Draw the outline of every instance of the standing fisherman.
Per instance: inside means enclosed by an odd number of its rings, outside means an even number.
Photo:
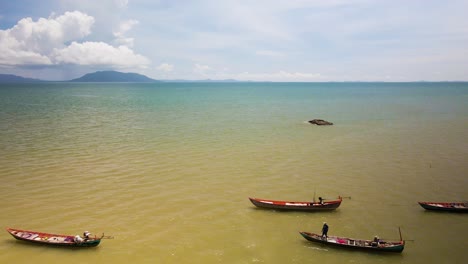
[[[325,221],[322,228],[322,240],[324,236],[326,240],[328,237],[328,231],[329,227]]]

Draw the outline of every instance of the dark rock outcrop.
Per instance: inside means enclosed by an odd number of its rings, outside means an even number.
[[[320,119],[314,119],[307,122],[310,122],[308,123],[319,125],[333,125],[333,123]]]

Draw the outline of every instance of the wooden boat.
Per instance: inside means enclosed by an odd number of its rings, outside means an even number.
[[[357,249],[373,251],[386,252],[395,252],[399,253],[403,251],[405,244],[405,240],[391,242],[389,241],[380,241],[376,242],[372,240],[367,240],[357,239],[342,237],[332,236],[328,236],[328,238],[322,238],[320,234],[318,234],[301,231],[300,234],[306,239],[310,241],[326,244],[339,247],[343,247],[353,249]]]
[[[318,202],[309,202],[287,201],[283,201],[271,200],[255,198],[248,198],[255,206],[262,208],[274,209],[281,210],[285,210],[308,211],[322,211],[333,210],[339,207],[342,201],[342,197],[339,196],[337,200],[323,200],[322,203]]]
[[[424,209],[429,210],[443,211],[460,212],[468,212],[468,203],[456,202],[418,202]]]
[[[15,238],[19,240],[30,242],[38,244],[52,245],[68,247],[94,247],[98,246],[100,242],[102,237],[96,237],[87,239],[80,242],[72,235],[63,235],[46,233],[16,229],[10,228],[5,229]]]

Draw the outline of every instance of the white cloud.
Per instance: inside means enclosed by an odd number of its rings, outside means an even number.
[[[21,65],[25,64],[30,65],[48,65],[52,64],[51,60],[47,57],[33,51],[23,50],[20,48],[21,44],[15,39],[8,36],[4,31],[0,31],[0,65]]]
[[[41,18],[35,22],[30,18],[21,19],[13,28],[0,31],[0,60],[3,61],[8,58],[4,57],[9,55],[8,59],[16,58],[19,60],[11,60],[12,64],[18,64],[29,61],[28,59],[23,59],[23,56],[30,57],[47,57],[47,53],[51,52],[53,48],[59,46],[68,41],[81,38],[87,35],[91,32],[91,27],[94,22],[94,18],[80,12],[76,11],[74,12],[66,12],[65,14],[55,18],[51,17],[47,19]],[[33,60],[30,62],[41,64],[41,60]]]
[[[106,43],[100,42],[88,42],[80,43],[74,42],[65,48],[55,50],[53,55],[56,63],[60,63],[84,65],[111,65],[122,67],[146,66],[150,63],[148,59],[140,55],[134,53],[132,50],[125,46],[114,47]]]
[[[139,22],[139,21],[132,19],[125,21],[120,24],[119,32],[122,34],[124,34],[132,28],[133,26],[138,24]]]
[[[23,18],[13,27],[6,30],[0,30],[0,64],[5,65],[43,65],[66,64],[91,65],[102,65],[119,67],[140,66],[146,66],[151,62],[143,56],[135,53],[130,49],[133,39],[126,39],[123,34],[129,30],[139,22],[135,20],[129,20],[122,23],[119,28],[119,33],[121,38],[121,42],[125,42],[129,46],[121,45],[115,47],[103,42],[86,42],[80,43],[76,41],[91,34],[91,29],[95,21],[93,17],[78,11],[66,12],[58,17],[52,16],[48,18],[41,18],[34,22],[31,18]]]
[[[170,64],[166,63],[163,63],[156,68],[156,69],[160,71],[169,72],[171,72],[174,68],[174,66]]]
[[[140,22],[139,21],[131,19],[120,23],[119,28],[118,30],[113,33],[116,38],[116,42],[121,45],[124,45],[129,47],[133,47],[134,39],[132,38],[125,37],[125,34],[130,30],[136,25]]]
[[[90,34],[91,32],[91,28],[95,21],[93,17],[75,10],[74,12],[66,12],[65,14],[58,17],[54,20],[50,18],[48,19],[53,23],[57,23],[58,29],[57,33],[63,36],[63,41],[69,41],[77,38],[81,38]],[[38,19],[41,21],[46,19]],[[47,19],[45,22],[47,23]]]

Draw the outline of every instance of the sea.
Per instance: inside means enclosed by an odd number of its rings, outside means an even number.
[[[419,206],[418,201],[468,202],[468,82],[422,82],[400,83],[339,82],[315,83],[235,82],[88,83],[45,82],[39,83],[0,85],[0,226],[51,233],[75,235],[88,231],[95,235],[113,236],[94,248],[72,249],[35,245],[16,240],[4,230],[0,232],[0,263],[341,263],[466,263],[468,246],[468,214],[430,212]],[[399,240],[401,234],[406,243],[403,253],[378,253],[342,249],[309,242],[299,235],[299,231],[320,232],[324,221],[330,226],[328,234],[359,239],[371,239],[376,235],[385,240]],[[256,208],[248,197],[294,201],[313,201],[320,197],[327,199],[345,197],[337,210],[326,212],[286,212]],[[312,119],[322,119],[332,122],[333,126],[319,126],[308,123]]]

